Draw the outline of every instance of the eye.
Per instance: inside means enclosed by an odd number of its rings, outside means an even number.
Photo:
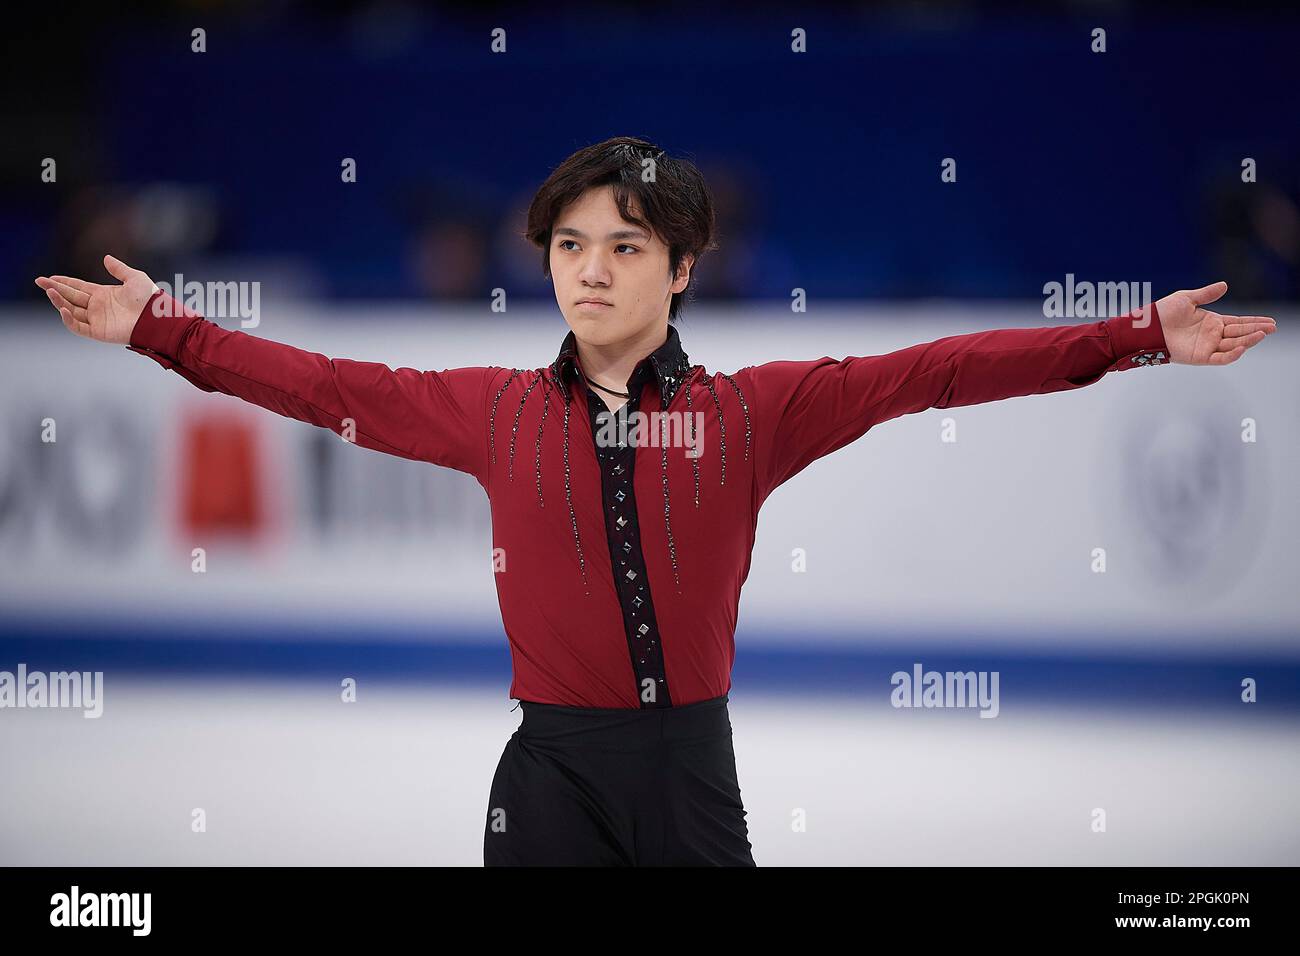
[[[558,246],[563,249],[565,243],[574,242],[574,240],[570,239],[563,239],[558,242]],[[569,251],[568,249],[563,251]]]
[[[635,252],[640,251],[637,247],[626,244],[620,244],[616,248],[628,248]]]

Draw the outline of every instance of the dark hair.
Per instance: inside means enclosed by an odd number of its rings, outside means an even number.
[[[662,148],[637,137],[616,137],[579,150],[563,161],[539,188],[530,205],[524,237],[543,249],[543,275],[550,277],[549,253],[552,228],[563,209],[591,188],[611,185],[621,218],[652,231],[669,249],[669,276],[675,276],[684,256],[694,256],[689,284],[683,292],[672,294],[668,321],[676,320],[695,285],[695,269],[704,253],[717,248],[715,212],[711,194],[700,171],[692,162],[667,156]],[[654,182],[642,180],[643,160],[654,160]],[[631,215],[630,202],[633,197],[645,221]]]

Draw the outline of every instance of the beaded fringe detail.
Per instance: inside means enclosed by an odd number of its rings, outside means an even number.
[[[521,395],[512,423],[507,472],[508,480],[513,482],[513,468],[519,424],[528,399],[538,384],[542,385],[542,410],[535,438],[535,480],[539,507],[544,507],[541,470],[541,453],[544,429],[552,391],[558,392],[565,404],[562,428],[565,495],[581,574],[588,596],[590,591],[585,558],[573,504],[570,462],[570,424],[572,395],[560,380],[554,364],[544,371],[530,373],[534,376]],[[666,420],[660,418],[661,470],[665,531],[676,585],[680,594],[680,579],[676,547],[671,528],[671,511],[666,434]],[[725,486],[726,468],[726,425],[721,403],[711,378],[704,374],[702,380],[717,413],[720,451],[720,487]],[[490,461],[496,463],[495,438],[497,413],[500,400],[514,379],[525,374],[522,369],[512,369],[493,399],[489,435]],[[688,368],[685,382],[688,441],[691,451],[702,437],[695,434],[692,373],[705,370],[699,365]],[[741,388],[729,374],[719,373],[735,392],[741,405],[745,423],[745,461],[749,459],[752,437],[752,426],[749,407]],[[700,484],[699,455],[688,452],[692,464],[694,483],[694,506],[700,507]],[[668,398],[669,405],[677,390],[673,388]]]

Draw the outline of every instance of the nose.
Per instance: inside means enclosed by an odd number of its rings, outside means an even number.
[[[604,252],[600,250],[587,251],[583,257],[579,273],[579,278],[584,284],[604,286],[609,284],[610,280],[609,266]]]

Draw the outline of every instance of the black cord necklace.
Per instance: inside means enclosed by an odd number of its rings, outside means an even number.
[[[588,383],[596,388],[619,397],[630,398],[630,394],[614,390],[601,385],[584,374],[584,378]]]

